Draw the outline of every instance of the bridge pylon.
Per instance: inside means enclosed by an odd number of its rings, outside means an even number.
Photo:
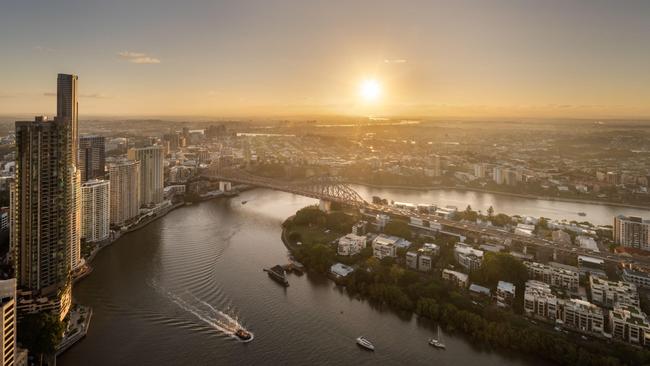
[[[331,211],[331,206],[332,202],[327,200],[321,199],[319,201],[319,209],[322,211],[327,213]]]

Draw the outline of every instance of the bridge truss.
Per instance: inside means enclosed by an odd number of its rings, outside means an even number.
[[[360,208],[368,206],[368,204],[356,191],[336,177],[330,176],[319,176],[313,177],[299,181],[284,181],[276,179],[257,176],[249,173],[242,169],[236,168],[216,168],[210,167],[202,176],[203,178],[226,181],[236,183],[268,188],[300,195],[330,202],[334,202]]]

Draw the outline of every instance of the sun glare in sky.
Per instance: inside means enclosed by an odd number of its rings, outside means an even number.
[[[378,100],[381,95],[381,85],[377,80],[373,79],[367,79],[362,81],[359,88],[359,92],[362,99],[366,102],[374,102]]]

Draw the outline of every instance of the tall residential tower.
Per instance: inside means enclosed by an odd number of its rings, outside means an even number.
[[[71,271],[80,264],[80,208],[81,202],[80,173],[77,167],[78,120],[77,115],[77,76],[60,74],[57,80],[57,115],[52,122],[44,117],[36,117],[34,121],[16,121],[16,170],[14,188],[12,195],[12,257],[19,288],[37,295],[49,297],[58,304],[59,314],[63,318],[69,309],[71,289]]]
[[[163,201],[164,180],[164,148],[161,146],[150,146],[141,148],[133,148],[128,151],[128,159],[140,162],[140,202],[141,206],[150,206],[158,204]]]
[[[81,172],[81,181],[82,183],[92,179],[104,179],[105,173],[105,138],[102,136],[82,136],[79,140],[79,169]]]

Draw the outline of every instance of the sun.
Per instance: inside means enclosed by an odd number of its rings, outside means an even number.
[[[367,79],[362,81],[359,87],[359,92],[360,96],[364,101],[369,102],[373,102],[378,100],[381,95],[381,85],[377,80],[373,79]]]

